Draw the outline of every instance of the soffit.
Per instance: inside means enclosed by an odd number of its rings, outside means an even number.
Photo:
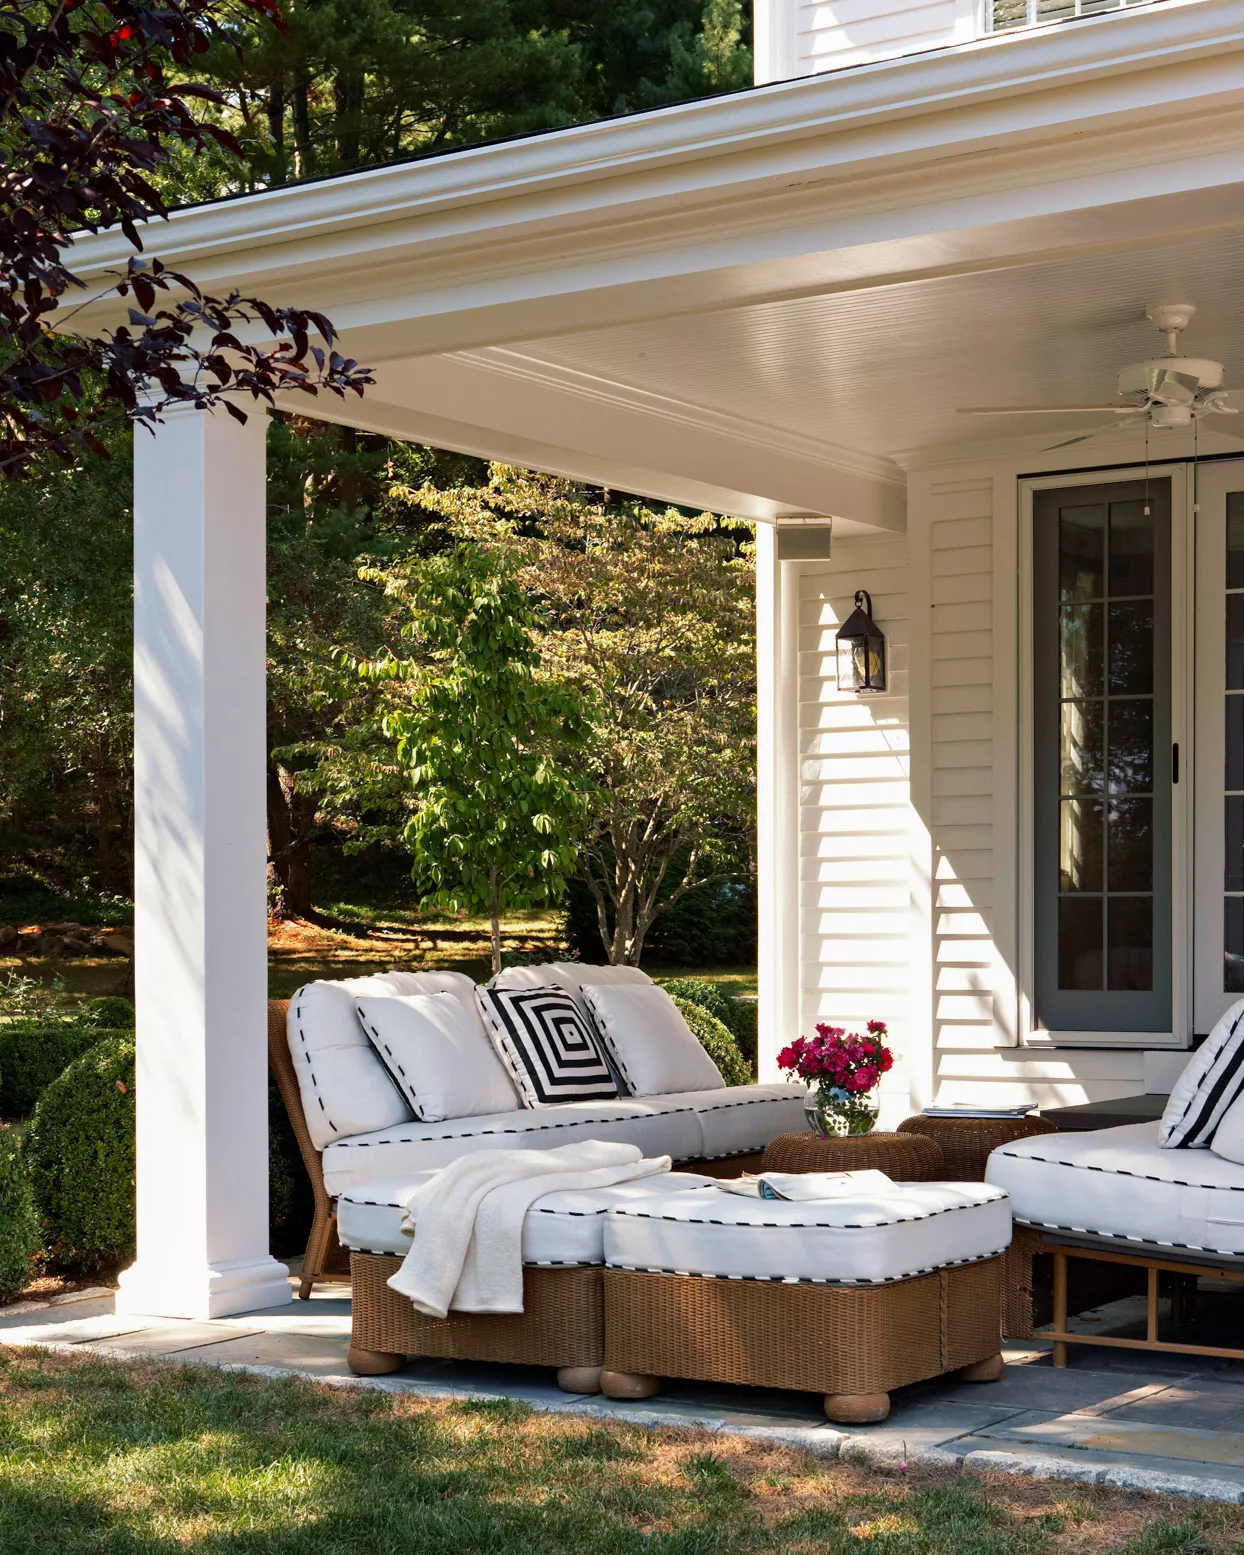
[[[960,405],[1105,403],[1115,398],[1115,374],[1127,363],[1161,353],[1161,341],[1144,316],[1146,306],[1157,301],[1192,301],[1199,310],[1183,340],[1186,351],[1224,361],[1229,385],[1244,387],[1244,234],[1230,233],[1002,270],[799,298],[546,339],[487,353],[506,371],[594,386],[600,397],[634,395],[655,410],[745,418],[760,436],[771,428],[774,442],[803,438],[902,463],[962,443],[1014,442],[1019,423],[958,416]],[[1053,441],[1087,419],[1076,415],[1022,426],[1036,442]],[[1243,415],[1215,420],[1217,430],[1234,432]]]

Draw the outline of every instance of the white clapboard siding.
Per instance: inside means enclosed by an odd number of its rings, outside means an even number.
[[[910,900],[908,668],[908,552],[905,538],[835,541],[831,560],[804,564],[801,570],[799,623],[801,807],[801,1018],[805,1033],[818,1021],[858,1024],[871,1017],[887,1020],[900,1062],[885,1089],[907,1094],[901,1056],[910,1040]],[[885,696],[864,699],[837,691],[834,637],[861,587],[871,594],[875,619],[887,636],[889,689]]]
[[[978,8],[974,0],[756,0],[757,83],[818,73],[968,41],[978,34]]]

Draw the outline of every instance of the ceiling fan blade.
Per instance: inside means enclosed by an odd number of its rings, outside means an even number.
[[[1005,415],[1060,414],[1087,414],[1092,413],[1125,415],[1134,413],[1138,407],[1134,405],[1069,405],[1062,406],[988,407],[977,407],[959,408],[957,414],[984,415],[994,416]]]
[[[1052,451],[1072,446],[1099,436],[1108,431],[1124,427],[1130,424],[1138,424],[1143,422],[1148,418],[1142,412],[1116,424],[1112,427],[1108,424],[1097,427],[1053,445],[1047,445],[1040,451]]]

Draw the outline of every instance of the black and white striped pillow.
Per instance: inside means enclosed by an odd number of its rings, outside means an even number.
[[[559,988],[501,989],[479,988],[477,1000],[494,1045],[526,1107],[535,1108],[566,1101],[616,1099],[619,1089],[595,1036],[576,1001]]]
[[[1191,1058],[1176,1083],[1161,1120],[1158,1143],[1165,1148],[1208,1148],[1219,1123],[1230,1106],[1244,1090],[1244,999],[1232,1006],[1214,1027],[1204,1043]]]

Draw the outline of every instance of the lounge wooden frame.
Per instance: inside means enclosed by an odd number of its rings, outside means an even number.
[[[1164,1272],[1193,1277],[1210,1274],[1229,1281],[1244,1282],[1244,1267],[1235,1270],[1209,1261],[1183,1260],[1116,1252],[1103,1248],[1040,1239],[1033,1251],[1053,1255],[1053,1317],[1049,1328],[1033,1328],[1032,1337],[1052,1340],[1052,1364],[1059,1368],[1067,1366],[1067,1345],[1082,1344],[1208,1357],[1244,1360],[1244,1349],[1162,1341],[1158,1336],[1159,1275]],[[1068,1296],[1067,1265],[1069,1257],[1139,1268],[1147,1271],[1146,1292],[1146,1339],[1076,1333],[1068,1329]]]

